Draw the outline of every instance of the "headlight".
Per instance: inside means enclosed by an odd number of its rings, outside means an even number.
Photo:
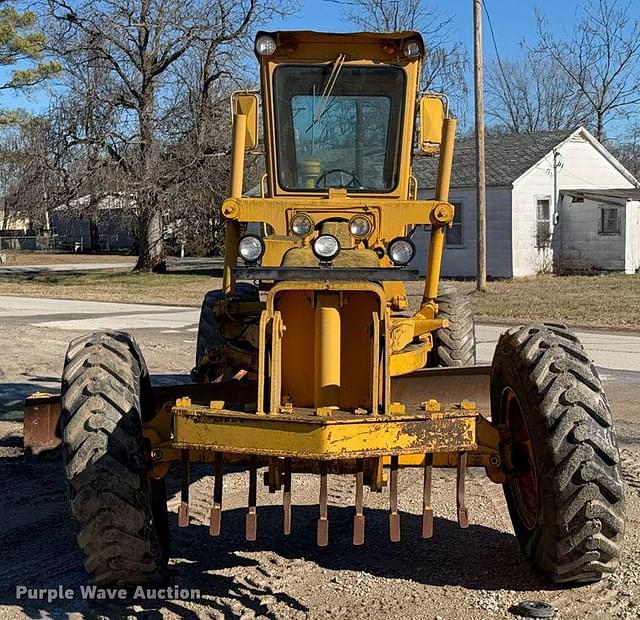
[[[416,58],[421,54],[422,50],[421,46],[418,40],[412,39],[405,43],[403,49],[404,53],[407,58]]]
[[[403,237],[398,237],[391,241],[388,246],[388,254],[395,265],[404,266],[411,262],[415,254],[415,245],[409,238]]]
[[[240,239],[238,246],[238,253],[247,263],[255,263],[261,258],[264,253],[265,248],[264,243],[261,238],[254,235],[246,235]]]
[[[311,217],[303,213],[295,215],[291,222],[291,229],[293,233],[299,236],[305,236],[310,234],[313,230],[315,225]]]
[[[256,53],[261,56],[269,56],[273,54],[276,50],[276,43],[274,39],[268,35],[264,34],[259,36],[256,40],[255,47]]]
[[[316,238],[312,245],[312,249],[316,257],[323,261],[332,261],[339,253],[341,248],[338,239],[332,235],[324,234]]]
[[[349,223],[349,228],[350,232],[353,237],[361,239],[366,237],[370,234],[372,226],[371,227],[371,222],[368,217],[362,216],[354,216]]]

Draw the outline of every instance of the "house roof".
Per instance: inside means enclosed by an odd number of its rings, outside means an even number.
[[[577,136],[589,143],[605,158],[631,183],[637,187],[639,183],[633,176],[601,143],[584,128],[579,129],[527,134],[510,134],[486,136],[486,178],[488,187],[509,187],[555,148]],[[466,137],[458,140],[454,153],[451,187],[458,188],[476,187],[476,162],[475,137]],[[436,184],[438,157],[419,156],[414,159],[414,174],[420,188],[433,189]]]
[[[488,187],[509,187],[521,176],[557,146],[569,138],[576,130],[566,130],[551,132],[540,132],[532,134],[516,134],[492,135],[486,137],[486,179]],[[476,187],[476,150],[474,137],[465,137],[458,140],[455,147],[451,186],[457,188]],[[420,188],[435,188],[439,157],[418,156],[414,160],[413,173],[417,180]]]
[[[640,201],[640,188],[633,189],[610,189],[596,190],[562,190],[560,194],[578,199],[587,199],[598,200],[601,198],[611,198],[623,201]]]
[[[86,210],[90,207],[97,210],[110,210],[127,209],[135,207],[135,201],[132,197],[125,194],[113,193],[95,197],[95,204],[91,205],[92,196],[88,194],[72,200],[67,203],[56,206],[53,211],[81,211]]]

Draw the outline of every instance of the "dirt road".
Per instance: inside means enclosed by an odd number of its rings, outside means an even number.
[[[258,542],[244,542],[244,516],[247,490],[245,473],[229,473],[225,478],[223,538],[215,541],[207,535],[212,486],[209,467],[194,468],[190,528],[177,528],[178,482],[175,470],[169,477],[169,501],[173,555],[170,585],[200,590],[196,599],[136,600],[129,605],[81,600],[79,587],[87,582],[68,517],[60,461],[26,460],[22,453],[21,424],[6,418],[0,422],[0,475],[4,482],[0,495],[0,618],[41,617],[121,617],[127,614],[148,618],[398,618],[487,619],[508,617],[511,604],[528,599],[546,600],[559,610],[558,618],[639,618],[640,612],[640,439],[636,402],[640,391],[640,372],[607,370],[604,374],[617,422],[627,485],[628,529],[621,571],[600,583],[572,590],[551,588],[531,573],[523,562],[514,537],[500,488],[489,482],[478,469],[468,475],[468,500],[472,525],[468,530],[459,530],[455,521],[454,471],[439,471],[434,479],[435,536],[429,541],[420,540],[421,478],[419,472],[401,472],[402,542],[388,543],[388,494],[366,493],[366,544],[361,548],[351,547],[354,481],[335,477],[330,478],[330,546],[321,550],[314,545],[319,483],[316,477],[298,475],[294,480],[294,529],[290,538],[282,536],[279,497],[259,489]],[[29,389],[30,385],[58,379],[66,345],[79,331],[34,326],[23,320],[2,322],[3,345],[0,367],[0,398]],[[134,329],[152,371],[169,380],[191,366],[195,334],[180,331]],[[70,588],[74,596],[67,601],[16,600],[16,588],[21,585],[31,588]]]

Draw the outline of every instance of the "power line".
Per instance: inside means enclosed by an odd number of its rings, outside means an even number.
[[[512,104],[517,106],[517,101],[512,96],[511,90],[509,87],[509,81],[506,75],[499,51],[491,16],[485,0],[481,0],[489,27],[494,49],[500,72],[504,81],[507,96],[512,99]]]

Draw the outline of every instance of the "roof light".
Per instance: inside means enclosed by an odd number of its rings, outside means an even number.
[[[416,58],[421,55],[422,51],[422,47],[420,43],[417,39],[411,39],[405,43],[403,49],[404,53],[407,58]]]
[[[263,34],[258,36],[255,43],[255,49],[257,54],[261,56],[269,56],[273,54],[276,50],[277,46],[275,40],[270,35]]]

